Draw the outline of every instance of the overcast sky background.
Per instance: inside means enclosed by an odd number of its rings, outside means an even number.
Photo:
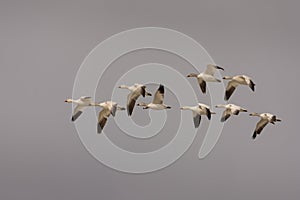
[[[300,174],[298,114],[300,97],[298,88],[300,40],[299,13],[300,1],[246,0],[207,1],[28,1],[0,0],[0,87],[2,103],[1,111],[0,168],[0,199],[45,200],[61,199],[70,200],[95,199],[114,200],[119,199],[128,200],[141,199],[145,200],[162,199],[250,200],[254,199],[277,200],[285,199],[298,200],[300,196]],[[246,114],[230,119],[224,128],[220,140],[209,156],[202,160],[198,160],[198,152],[202,142],[207,124],[206,120],[191,147],[182,158],[166,169],[152,173],[140,175],[125,174],[111,169],[101,164],[89,154],[81,143],[74,126],[70,121],[71,107],[63,102],[67,97],[71,97],[75,75],[86,55],[99,43],[112,35],[128,29],[147,26],[154,26],[174,29],[190,36],[203,45],[217,64],[224,66],[226,75],[244,73],[254,78],[258,88],[254,94],[247,88],[240,88],[232,97],[232,102],[246,107],[249,111],[272,112],[284,121],[274,126],[269,124],[255,142],[250,138],[258,118],[251,118]],[[112,75],[122,75],[117,68],[127,69],[138,64],[150,62],[159,62],[173,66],[178,69],[186,63],[174,55],[152,50],[133,53],[115,62],[106,75],[106,79]],[[110,138],[122,147],[132,150],[152,150],[162,146],[173,137],[164,130],[164,135],[152,139],[147,145],[144,141],[136,144],[134,140],[121,134],[110,134]],[[135,119],[138,124],[147,123],[139,120],[143,110],[137,110]],[[170,111],[177,123],[179,111]],[[166,130],[172,130],[172,124],[167,121]],[[114,128],[113,121],[108,124],[107,129]],[[199,92],[198,86],[191,80],[193,87]],[[168,97],[171,102],[172,96],[171,91],[167,91]],[[153,91],[158,87],[154,85],[148,87]],[[192,68],[186,68],[183,74]],[[98,89],[97,98],[101,95]]]

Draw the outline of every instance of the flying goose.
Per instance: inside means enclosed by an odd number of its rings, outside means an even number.
[[[91,97],[85,96],[84,96],[80,97],[80,98],[76,100],[70,99],[66,99],[65,102],[68,103],[72,103],[77,104],[77,105],[74,110],[73,113],[71,120],[74,121],[81,115],[83,111],[86,107],[91,106],[89,105],[93,102],[92,101]]]
[[[170,109],[171,107],[167,105],[166,106],[163,102],[164,98],[164,86],[162,85],[160,85],[154,96],[152,103],[147,104],[142,102],[137,104],[137,106],[141,106],[144,108],[142,109],[146,109],[150,108],[156,110]]]
[[[217,79],[214,75],[217,69],[224,70],[223,68],[216,65],[210,64],[208,64],[206,70],[203,72],[199,74],[192,73],[186,76],[189,77],[196,77],[197,79],[202,92],[205,94],[206,92],[206,82],[221,82],[221,80]]]
[[[225,108],[225,109],[222,116],[221,121],[221,122],[225,122],[231,115],[237,115],[241,112],[247,112],[247,110],[239,106],[232,104],[228,104],[226,105],[217,105],[214,107],[219,108]]]
[[[250,77],[243,75],[239,75],[231,77],[229,76],[224,76],[223,79],[226,80],[231,80],[228,83],[227,88],[226,86],[226,91],[224,99],[227,101],[231,96],[235,90],[239,85],[247,85],[252,89],[250,90],[255,91],[255,84],[251,79]]]
[[[123,89],[127,89],[131,91],[132,92],[128,94],[127,99],[127,112],[129,116],[131,116],[137,99],[138,99],[138,97],[142,95],[143,97],[148,96],[152,96],[151,93],[146,92],[146,86],[141,84],[137,84],[137,83],[131,86],[129,86],[123,85],[119,86],[119,88]]]
[[[257,116],[261,118],[261,119],[257,124],[254,132],[252,138],[255,139],[257,135],[259,135],[267,124],[270,123],[275,124],[275,122],[281,122],[281,119],[278,119],[275,115],[268,113],[260,113],[262,114],[255,113],[251,113],[250,116]]]
[[[200,103],[197,104],[199,105],[193,106],[184,106],[179,109],[184,110],[191,110],[193,114],[193,119],[195,128],[198,128],[200,124],[201,119],[201,115],[206,115],[209,120],[211,119],[211,114],[215,114],[215,112],[212,112],[210,109],[210,107],[204,104]]]
[[[100,134],[102,131],[106,123],[108,118],[109,118],[110,114],[114,117],[116,113],[117,110],[125,110],[125,108],[121,107],[115,102],[109,101],[105,101],[107,102],[97,103],[92,103],[89,105],[93,106],[97,106],[102,107],[102,109],[99,113],[98,117],[98,121],[97,132]]]

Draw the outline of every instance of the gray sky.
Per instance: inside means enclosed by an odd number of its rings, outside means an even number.
[[[300,41],[299,12],[300,1],[246,1],[242,0],[216,1],[105,1],[7,1],[1,0],[0,5],[0,89],[2,93],[2,103],[0,153],[1,164],[0,171],[0,199],[44,200],[61,199],[79,200],[86,199],[124,200],[141,199],[147,200],[160,199],[212,199],[244,200],[261,199],[300,199],[299,187],[300,183],[299,136],[296,111],[300,97],[296,84],[299,72],[298,59]],[[183,157],[166,169],[152,173],[140,175],[127,174],[115,171],[101,164],[89,154],[79,140],[74,125],[70,122],[71,106],[64,103],[65,98],[71,97],[74,79],[80,65],[87,54],[99,43],[113,34],[132,28],[146,26],[156,26],[174,29],[189,35],[205,47],[216,63],[222,65],[227,70],[222,74],[231,75],[244,73],[254,78],[257,88],[254,94],[247,88],[240,88],[232,97],[232,102],[246,107],[249,111],[272,112],[284,121],[276,126],[268,125],[255,142],[250,138],[258,118],[250,118],[245,114],[230,119],[224,128],[220,140],[209,156],[202,160],[198,160],[198,153],[207,125],[205,121],[193,144]],[[151,50],[133,53],[115,62],[111,69],[130,69],[130,66],[150,62],[160,62],[178,68],[186,63],[174,55]],[[150,141],[137,141],[118,133],[107,136],[125,149],[142,151],[155,149],[163,145],[174,136],[165,133]],[[134,120],[141,124],[146,123],[138,120],[143,111],[138,110]],[[195,90],[200,91],[194,80],[190,80]],[[169,121],[165,128],[171,132],[172,127]],[[175,121],[178,120],[178,111],[174,110]],[[107,71],[106,78],[116,71]],[[112,121],[107,127],[115,130]],[[171,91],[167,91],[168,99],[172,98]],[[154,91],[157,86],[153,86],[149,89]],[[206,99],[199,93],[199,98]]]

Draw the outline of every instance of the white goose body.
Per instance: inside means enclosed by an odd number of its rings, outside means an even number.
[[[228,104],[224,105],[216,105],[216,108],[225,108],[225,109],[222,116],[221,121],[221,122],[225,122],[231,115],[237,115],[241,112],[247,112],[247,110],[241,107],[234,104]]]
[[[167,108],[169,106],[167,106],[163,104],[158,104],[150,103],[146,105],[146,107],[156,110],[162,110]]]
[[[146,96],[152,96],[151,93],[146,92],[146,86],[141,84],[137,84],[137,83],[131,86],[129,86],[123,85],[119,86],[119,88],[126,89],[130,90],[132,92],[128,94],[127,99],[127,112],[129,116],[131,116],[137,99],[141,96],[145,97]]]
[[[221,82],[221,80],[217,79],[214,75],[216,71],[216,70],[221,69],[219,70],[224,70],[223,68],[216,65],[208,64],[206,70],[203,72],[199,74],[192,73],[186,76],[189,77],[196,77],[201,90],[204,93],[206,93],[206,82]]]
[[[280,122],[281,120],[282,119],[278,119],[275,115],[268,113],[260,113],[262,114],[255,113],[251,113],[250,116],[257,116],[261,118],[261,119],[257,124],[254,132],[252,138],[255,139],[257,135],[259,135],[267,124],[270,123],[275,124],[275,122]]]
[[[72,99],[66,99],[65,102],[68,103],[72,103],[77,104],[77,105],[74,110],[73,113],[71,120],[74,121],[80,116],[86,107],[91,106],[89,105],[93,102],[92,101],[91,97],[85,96],[84,96],[80,97],[80,98],[76,100]]]
[[[97,106],[102,107],[102,109],[99,113],[98,117],[98,121],[97,132],[100,134],[102,131],[110,115],[115,116],[117,110],[125,110],[125,108],[119,106],[116,102],[110,101],[105,101],[107,102],[97,103],[91,103],[92,106]]]
[[[164,99],[164,86],[162,85],[160,85],[155,94],[152,102],[147,104],[147,103],[142,102],[137,104],[137,106],[142,106],[144,110],[149,108],[155,110],[159,110],[168,109],[172,108],[170,106],[166,105],[163,103]]]
[[[199,102],[197,106],[185,106],[181,107],[181,110],[191,110],[193,114],[193,119],[195,128],[198,128],[200,124],[201,120],[201,115],[206,115],[209,120],[211,119],[211,114],[215,114],[215,112],[212,112],[210,109],[210,107],[204,104],[200,103]]]
[[[209,82],[220,82],[222,81],[218,79],[212,75],[204,73],[200,73],[197,77],[197,79],[204,80],[202,81]]]
[[[247,85],[252,89],[250,90],[255,91],[255,84],[250,77],[243,75],[238,75],[233,77],[225,76],[222,78],[225,80],[231,80],[228,83],[227,88],[226,86],[226,91],[224,99],[227,101],[231,96],[235,90],[239,85]]]

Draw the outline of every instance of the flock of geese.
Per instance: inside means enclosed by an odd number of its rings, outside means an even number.
[[[141,96],[145,98],[147,96],[152,96],[152,94],[146,91],[146,85],[136,83],[132,86],[122,85],[118,88],[131,90],[127,97],[127,112],[128,116],[132,115],[135,105],[142,107],[144,109],[151,109],[158,110],[171,109],[171,106],[164,104],[164,95],[165,91],[163,85],[159,85],[159,87],[154,95],[153,101],[150,103],[141,102],[136,104],[137,99]],[[76,100],[68,99],[64,101],[68,103],[73,103],[77,105],[74,110],[71,121],[75,121],[80,116],[86,107],[93,106],[98,106],[103,108],[99,113],[98,119],[97,132],[101,133],[110,115],[115,116],[118,110],[125,110],[125,108],[120,106],[115,102],[109,101],[98,103],[93,102],[91,97],[83,96]],[[238,86],[243,85],[249,86],[254,93],[255,89],[255,84],[250,77],[243,75],[237,75],[235,76],[224,76],[223,79],[229,81],[226,88],[224,99],[228,101]],[[216,65],[208,64],[206,70],[199,74],[192,73],[186,76],[189,77],[196,77],[202,93],[206,94],[206,86],[207,82],[221,82],[221,80],[217,79],[214,75],[217,70],[225,70],[221,67]],[[179,109],[184,110],[188,110],[192,111],[194,124],[195,128],[198,128],[200,124],[202,115],[207,116],[208,120],[211,120],[211,115],[216,113],[211,110],[209,106],[199,102],[196,106],[184,106]],[[257,135],[259,135],[268,123],[274,124],[281,121],[275,115],[268,113],[262,113],[260,114],[255,112],[250,114],[250,116],[256,116],[261,118],[256,125],[252,138],[255,139]],[[221,122],[225,122],[231,115],[239,115],[240,112],[247,112],[246,109],[234,104],[227,104],[225,105],[216,105],[215,108],[223,108],[224,110],[223,114],[220,120]]]

